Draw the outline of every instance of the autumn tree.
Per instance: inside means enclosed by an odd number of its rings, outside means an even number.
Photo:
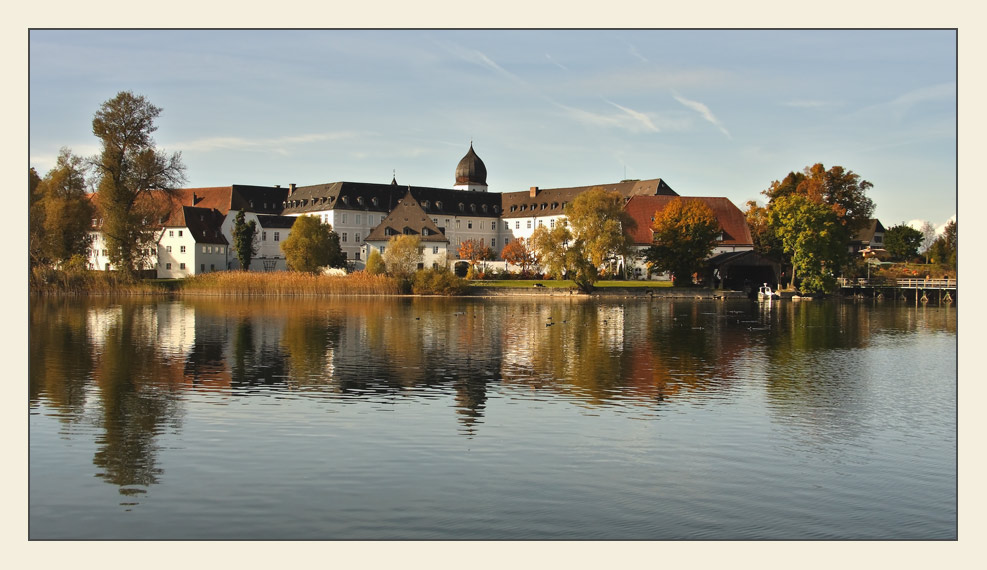
[[[533,266],[537,263],[538,259],[534,251],[530,249],[527,241],[523,238],[518,238],[508,243],[503,249],[500,256],[509,264],[519,266],[521,274],[525,274],[529,268]]]
[[[378,275],[386,273],[386,266],[383,260],[382,256],[378,250],[373,249],[369,255],[366,262],[365,271],[372,275]]]
[[[884,236],[884,247],[894,260],[907,261],[917,256],[919,248],[923,241],[924,237],[921,231],[920,231],[903,223],[886,229]]]
[[[788,195],[773,199],[769,214],[769,223],[775,229],[776,235],[781,241],[784,252],[790,257],[792,268],[792,283],[801,280],[800,289],[805,292],[829,292],[835,288],[835,273],[849,260],[847,245],[849,241],[848,229],[841,223],[836,211],[824,204],[820,204],[802,195]]]
[[[151,135],[157,128],[154,123],[162,110],[142,97],[125,90],[102,104],[92,121],[93,133],[101,142],[101,153],[91,160],[96,172],[98,203],[103,219],[102,229],[111,262],[127,276],[133,277],[137,269],[147,261],[147,252],[152,251],[161,216],[167,211],[163,200],[151,198],[152,193],[169,195],[186,180],[180,153],[168,155],[157,149]]]
[[[475,265],[480,261],[493,259],[494,253],[490,247],[475,239],[469,239],[461,242],[458,251],[459,258],[469,261],[471,269],[475,268]]]
[[[571,264],[571,255],[567,258],[566,253],[572,240],[572,234],[564,224],[556,224],[555,228],[549,228],[545,226],[539,226],[533,233],[530,239],[530,243],[537,253],[537,262],[544,270],[546,274],[560,280],[565,278]]]
[[[955,269],[957,265],[958,236],[957,231],[957,225],[955,221],[950,221],[945,227],[942,235],[937,238],[929,249],[930,262],[946,266]]]
[[[33,265],[57,266],[76,257],[79,265],[83,265],[91,241],[90,237],[91,221],[94,216],[94,210],[86,191],[85,162],[83,158],[74,155],[64,147],[60,152],[55,165],[41,180],[29,176],[29,184],[34,185],[30,192],[29,231],[29,255]]]
[[[253,257],[258,253],[258,246],[256,241],[257,229],[256,221],[252,220],[248,222],[245,219],[245,213],[241,209],[235,217],[232,232],[233,246],[236,252],[236,256],[241,270],[248,271]]]
[[[579,194],[570,204],[565,211],[574,239],[580,243],[582,251],[588,260],[598,269],[611,274],[616,274],[618,266],[622,266],[625,259],[632,251],[632,239],[628,231],[637,226],[624,207],[624,196],[618,192],[595,188]]]
[[[692,275],[702,270],[704,262],[715,247],[717,236],[721,230],[720,225],[713,210],[702,200],[677,197],[669,202],[666,207],[656,213],[652,224],[653,242],[644,255],[654,271],[671,273],[676,284],[683,285],[692,284]]]
[[[822,163],[806,167],[799,173],[791,172],[781,181],[774,181],[763,193],[769,200],[769,204],[779,198],[796,195],[802,196],[817,204],[824,204],[833,210],[841,224],[849,229],[849,235],[866,226],[874,211],[874,202],[865,194],[874,184],[860,178],[858,174],[841,166],[834,166],[827,170]]]
[[[424,257],[420,242],[420,237],[416,235],[398,235],[390,238],[384,250],[382,257],[388,272],[391,276],[404,280],[408,280],[423,262]]]
[[[755,251],[762,256],[781,262],[785,260],[782,244],[769,222],[768,209],[758,205],[756,201],[751,200],[746,203],[745,219],[750,230]]]
[[[318,217],[304,215],[298,217],[293,224],[289,235],[281,244],[281,248],[285,255],[288,268],[292,270],[311,273],[316,273],[327,266],[336,268],[345,266],[345,258],[342,253],[339,236],[334,232],[329,224],[322,224]]]

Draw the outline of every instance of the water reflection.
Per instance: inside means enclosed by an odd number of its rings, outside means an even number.
[[[360,299],[220,300],[171,301],[35,300],[31,304],[29,397],[33,409],[42,405],[66,425],[90,420],[100,427],[93,461],[99,476],[129,495],[159,481],[159,435],[181,428],[188,395],[203,392],[238,397],[279,395],[285,392],[342,403],[386,402],[401,398],[447,401],[464,437],[474,437],[482,427],[491,398],[521,399],[561,397],[580,405],[653,413],[668,405],[704,405],[733,398],[738,385],[761,382],[776,421],[794,425],[813,438],[853,437],[860,425],[858,403],[877,371],[854,354],[883,336],[926,331],[955,334],[956,316],[949,307],[889,307],[833,302],[756,304],[719,302],[558,299]]]

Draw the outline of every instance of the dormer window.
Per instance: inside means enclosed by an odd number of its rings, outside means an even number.
[[[488,206],[485,204],[483,204],[482,207],[482,211],[483,213],[487,213],[488,211]]]
[[[476,204],[471,204],[470,206],[471,212],[475,213],[477,209]]]
[[[423,209],[428,210],[430,207],[430,202],[427,200],[426,200],[422,202],[422,205]]]
[[[373,197],[371,201],[373,205],[374,206],[378,206],[379,201],[377,197]]]
[[[460,211],[462,212],[465,210],[465,206],[464,203],[459,203],[458,206]]]
[[[358,204],[362,206],[364,203],[364,198],[361,196],[360,195],[357,199]]]

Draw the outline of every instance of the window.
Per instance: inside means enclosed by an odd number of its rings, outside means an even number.
[[[355,223],[358,225],[360,225],[362,220],[362,216],[359,214],[357,214],[355,218]]]
[[[166,268],[167,270],[171,270],[172,268],[172,264],[170,263],[166,263]]]
[[[527,229],[531,229],[532,227],[532,222],[531,220],[527,220]]]
[[[460,229],[460,222],[462,221],[457,219],[456,222],[456,228],[457,230]]]
[[[356,260],[360,260],[360,252],[356,252],[355,254],[355,258]]]
[[[473,222],[472,220],[468,220],[468,224],[467,225],[468,229],[472,229],[473,227]]]
[[[505,230],[510,230],[509,221],[505,221],[504,224],[505,224],[504,227]]]
[[[186,264],[184,263],[180,263],[180,268],[181,270],[185,270],[186,268]]]
[[[178,230],[178,237],[182,237],[183,233],[183,231],[182,230]]]
[[[169,237],[174,237],[174,232],[173,230],[169,230]],[[95,223],[95,220],[94,221]]]
[[[345,232],[344,231],[341,235],[341,240],[344,244],[345,243],[348,241],[348,234]]]
[[[202,253],[207,253],[207,246],[202,246]]]
[[[180,246],[180,251],[181,253],[185,253],[186,251],[186,247],[187,246],[184,245]]]
[[[205,264],[200,264],[200,272],[204,273],[205,271]]]
[[[550,222],[550,228],[554,228],[555,226],[555,219],[551,219]]]
[[[340,223],[346,223],[347,219],[346,213],[341,213],[340,216]]]
[[[438,246],[433,246],[433,250],[432,253],[434,254],[438,254],[438,250],[439,250]]]
[[[166,245],[166,252],[172,252],[172,246],[168,245],[167,247]],[[102,250],[104,251],[104,255],[106,255],[106,250]]]
[[[504,238],[504,244],[506,247],[509,243],[509,238]]]
[[[360,243],[361,237],[359,233],[355,233],[354,236],[354,240],[356,243]]]
[[[538,220],[538,226],[541,227],[543,226],[543,220]]]
[[[266,241],[267,237],[266,231],[262,231],[262,241]]]
[[[214,264],[210,264],[210,271],[215,271],[215,266]]]
[[[273,240],[276,242],[280,241],[279,240],[279,232],[275,231],[273,236]]]

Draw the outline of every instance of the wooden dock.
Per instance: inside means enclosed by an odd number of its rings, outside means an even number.
[[[892,298],[896,300],[914,300],[916,304],[937,301],[941,304],[955,302],[957,294],[957,279],[953,278],[936,279],[922,278],[884,279],[879,280],[838,278],[842,295],[855,296],[869,296],[877,298]]]

